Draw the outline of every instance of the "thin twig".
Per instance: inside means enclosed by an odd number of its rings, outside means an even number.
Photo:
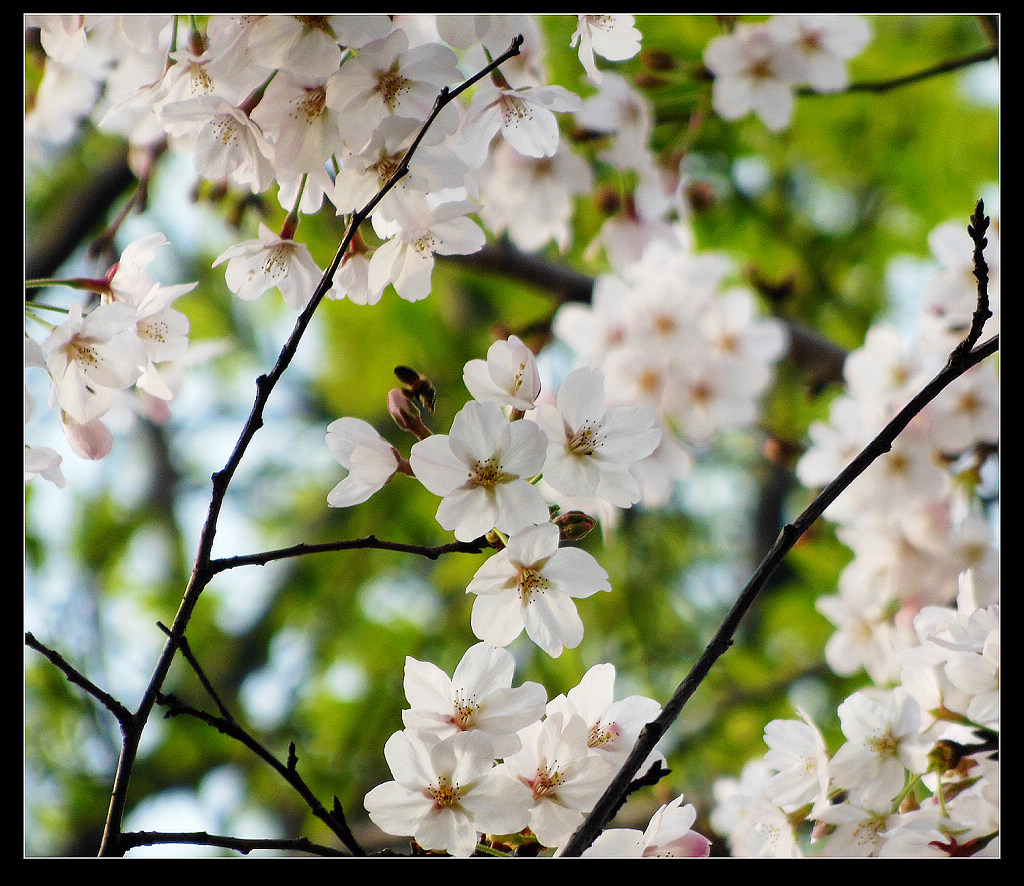
[[[566,857],[579,856],[592,842],[613,817],[639,768],[676,719],[715,663],[730,647],[740,623],[771,576],[796,542],[852,482],[879,457],[890,450],[894,441],[912,420],[944,389],[957,378],[998,350],[998,335],[976,348],[968,343],[977,338],[972,327],[966,350],[959,346],[952,352],[945,366],[821,492],[793,523],[786,525],[739,595],[735,603],[710,642],[656,719],[645,726],[626,761],[595,806],[565,846],[561,854]],[[982,251],[983,245],[975,250],[976,275],[979,281],[978,304],[987,306],[987,269]],[[982,241],[987,219],[982,222],[983,204],[979,200],[970,231],[977,244]]]
[[[90,695],[97,699],[105,708],[111,712],[118,721],[123,733],[131,721],[132,717],[131,711],[106,692],[97,686],[69,663],[57,652],[47,647],[35,638],[31,632],[25,632],[25,644],[39,652],[60,670],[62,671],[69,682],[82,688]]]
[[[287,761],[283,763],[261,743],[234,720],[229,718],[218,717],[186,704],[175,696],[159,693],[157,701],[166,707],[165,718],[183,715],[191,716],[215,728],[223,734],[238,741],[273,768],[299,793],[314,815],[325,823],[354,855],[366,855],[365,851],[354,838],[343,817],[336,817],[323,806],[299,774],[297,768],[297,757],[294,742],[290,742]]]
[[[264,565],[277,560],[313,554],[359,549],[387,550],[417,555],[434,560],[447,553],[479,553],[491,546],[485,536],[470,542],[453,542],[432,546],[419,545],[381,540],[372,535],[361,538],[315,544],[301,543],[285,548],[212,560],[209,565],[211,573],[215,574],[233,568],[249,565]]]
[[[140,831],[122,833],[122,844],[125,850],[140,846],[176,844],[202,845],[230,849],[246,855],[255,850],[281,850],[299,852],[326,857],[349,857],[347,853],[334,848],[316,844],[304,837],[291,839],[281,838],[245,838],[209,834],[205,831],[195,832],[163,832]]]

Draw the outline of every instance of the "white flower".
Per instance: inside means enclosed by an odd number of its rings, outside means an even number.
[[[873,857],[879,855],[885,842],[886,833],[898,825],[899,816],[892,813],[883,803],[881,808],[873,808],[848,801],[844,801],[827,807],[815,814],[815,820],[834,827],[828,836],[824,851],[826,857]]]
[[[572,220],[575,209],[574,197],[592,192],[593,174],[591,167],[567,145],[560,143],[552,156],[537,158],[524,155],[503,140],[488,157],[488,163],[481,177],[482,198],[481,219],[495,236],[507,232],[509,238],[516,246],[528,252],[538,251],[552,240],[562,253],[571,245],[573,234]]]
[[[827,803],[829,783],[827,749],[819,730],[813,722],[803,711],[799,711],[801,720],[774,720],[765,725],[764,738],[770,749],[765,756],[765,764],[775,772],[764,786],[770,800],[784,810],[792,810],[811,802],[816,809]]]
[[[346,58],[341,67],[332,74],[327,84],[327,102],[329,107],[339,115],[341,136],[351,150],[358,152],[380,122],[389,116],[409,117],[422,122],[429,116],[441,88],[463,80],[458,68],[458,60],[452,49],[437,42],[430,42],[410,47],[409,35],[398,27],[384,38],[366,43],[355,56]],[[439,125],[446,126],[446,120],[438,120]]]
[[[322,274],[305,244],[280,237],[261,222],[259,226],[258,237],[230,247],[218,256],[211,266],[216,267],[224,262],[228,262],[225,277],[229,289],[244,300],[253,300],[276,286],[290,307],[300,310],[306,306]]]
[[[532,409],[540,393],[541,383],[534,353],[516,336],[511,334],[506,341],[496,341],[489,347],[486,360],[477,359],[471,360],[465,365],[463,374],[464,382],[471,395],[478,401],[493,401],[501,405],[524,411]]]
[[[274,149],[259,127],[248,115],[221,96],[205,95],[189,100],[164,104],[160,109],[161,120],[185,125],[194,131],[193,156],[196,173],[209,181],[220,181],[229,178],[240,184],[248,185],[253,193],[262,193],[268,189],[275,179]]]
[[[334,181],[333,202],[338,215],[354,212],[367,204],[394,175],[422,125],[420,121],[391,115],[381,122],[363,147],[339,157],[339,167]],[[466,168],[450,148],[440,142],[444,135],[432,126],[424,136],[410,162],[407,173],[387,192],[374,208],[371,217],[377,229],[387,231],[395,228],[380,228],[381,221],[397,228],[414,225],[418,208],[430,193],[464,186]]]
[[[370,259],[368,271],[368,283],[372,291],[382,291],[390,283],[401,298],[411,302],[419,301],[429,295],[435,255],[469,254],[479,251],[485,244],[485,233],[467,215],[480,207],[471,200],[453,200],[434,205],[427,198],[405,206],[405,211],[398,221],[382,230],[389,239],[376,249]]]
[[[661,706],[653,699],[638,695],[616,700],[614,690],[616,674],[614,664],[604,663],[595,665],[588,670],[577,686],[549,702],[547,708],[548,715],[559,710],[567,715],[575,713],[581,716],[588,725],[588,745],[593,752],[606,757],[617,766],[621,766],[632,750],[644,726],[657,718],[661,712]],[[664,756],[659,752],[653,752],[641,769],[641,775],[656,761],[664,762]]]
[[[916,774],[924,773],[928,766],[927,754],[933,742],[922,734],[922,713],[917,701],[900,686],[893,690],[876,693],[865,691],[855,692],[838,707],[842,730],[847,739],[832,758],[830,770],[834,785],[849,789],[852,798],[869,807],[878,808],[892,800],[904,786],[906,771]]]
[[[761,23],[740,22],[733,32],[716,37],[705,49],[704,60],[713,75],[712,96],[714,111],[727,120],[737,120],[753,110],[770,130],[778,131],[789,125],[794,107],[793,89],[803,74],[803,65],[792,43]]]
[[[744,766],[739,779],[731,778],[719,778],[712,784],[716,805],[711,815],[711,822],[716,831],[727,836],[733,857],[801,857],[801,852],[792,825],[785,813],[769,800],[764,787],[772,773],[762,759],[752,759]]]
[[[656,427],[653,413],[645,406],[617,406],[605,411],[604,375],[599,369],[582,367],[569,374],[557,393],[557,406],[543,404],[537,408],[536,420],[548,436],[548,449],[544,472],[545,479],[553,488],[566,495],[585,498],[594,497],[604,499],[619,507],[629,507],[640,499],[640,486],[630,470],[630,465],[651,454],[657,446],[661,435],[660,428]]]
[[[551,157],[559,145],[559,128],[555,112],[577,112],[583,104],[578,96],[558,85],[529,86],[516,89],[500,87],[487,82],[474,94],[456,150],[471,167],[476,168],[483,164],[491,141],[498,132],[519,152],[531,157]]]
[[[372,426],[358,418],[344,417],[333,421],[328,427],[326,437],[327,446],[334,457],[349,473],[328,495],[327,502],[330,507],[346,507],[362,503],[386,484],[397,471],[399,464],[398,456],[393,446],[382,438]]]
[[[282,181],[321,171],[324,165],[340,147],[340,140],[337,115],[326,103],[327,87],[326,75],[319,77],[306,73],[298,74],[286,69],[280,69],[274,76],[250,116],[274,147],[274,161],[278,179]]]
[[[410,453],[410,463],[415,475],[428,490],[443,497],[436,518],[443,528],[453,531],[460,541],[471,541],[495,528],[504,533],[512,533],[527,526],[547,521],[550,512],[540,491],[529,480],[541,471],[545,455],[545,439],[539,428],[530,421],[509,422],[496,403],[469,401],[456,416],[449,435],[433,435],[415,444]]]
[[[49,405],[64,410],[77,424],[86,425],[98,418],[110,408],[115,391],[126,389],[136,383],[146,365],[145,346],[135,330],[136,313],[133,308],[118,302],[101,304],[83,316],[81,304],[77,302],[69,310],[68,317],[50,333],[41,345],[52,382]]]
[[[579,44],[579,58],[591,81],[600,84],[603,74],[596,66],[594,56],[596,54],[613,61],[620,61],[634,57],[640,50],[641,33],[634,27],[635,21],[633,15],[619,14],[579,14],[577,27],[571,38],[570,46],[574,48]]]
[[[572,834],[604,791],[615,772],[614,766],[602,757],[590,754],[587,745],[587,728],[582,718],[576,715],[564,718],[561,713],[555,713],[519,731],[524,746],[519,751],[497,767],[532,790],[533,803],[530,813],[529,827],[543,846],[556,847]]]
[[[607,574],[590,554],[578,548],[559,548],[559,528],[548,521],[521,530],[511,535],[505,548],[492,556],[479,568],[467,588],[467,593],[477,594],[470,619],[476,636],[492,645],[505,646],[517,637],[524,628],[532,641],[554,658],[560,655],[564,647],[575,648],[583,638],[583,625],[572,598],[585,598],[599,591],[611,591]]]
[[[710,852],[710,840],[691,829],[696,819],[696,811],[692,804],[682,805],[683,795],[662,806],[654,813],[645,832],[633,829],[615,828],[604,830],[584,853],[582,857],[624,857],[631,858],[654,857],[707,857]]]
[[[436,665],[407,657],[405,665],[404,691],[411,708],[402,712],[403,722],[407,728],[427,731],[442,739],[464,731],[479,731],[490,739],[495,757],[501,758],[517,751],[522,746],[516,731],[543,717],[547,691],[539,683],[527,682],[516,688],[511,688],[516,660],[507,650],[480,642],[468,650],[450,678]]]
[[[395,780],[375,787],[364,797],[364,805],[374,823],[388,834],[412,836],[426,850],[443,851],[458,857],[469,857],[476,848],[478,832],[509,833],[521,830],[529,820],[530,789],[494,767],[493,749],[489,740],[479,731],[461,732],[439,742],[428,733],[407,730],[393,734],[384,747],[384,754]]]
[[[813,14],[780,14],[771,19],[770,27],[797,48],[803,65],[802,79],[818,92],[834,92],[846,87],[848,79],[844,61],[859,54],[871,39],[871,32],[867,21],[859,15]]]

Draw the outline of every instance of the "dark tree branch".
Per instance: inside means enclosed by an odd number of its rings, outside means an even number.
[[[364,851],[355,839],[342,816],[336,816],[321,804],[297,771],[297,757],[294,742],[290,742],[287,760],[284,764],[231,717],[218,717],[186,704],[174,696],[158,693],[156,701],[167,708],[165,718],[183,715],[191,716],[215,728],[223,734],[238,741],[277,771],[301,796],[315,816],[325,823],[354,855],[366,855]],[[335,808],[340,809],[336,797]]]
[[[69,682],[81,688],[98,700],[105,708],[111,712],[118,721],[123,732],[131,722],[132,714],[127,708],[103,690],[98,687],[71,665],[58,653],[50,649],[37,640],[31,632],[25,632],[25,644],[39,652],[60,670],[62,671]]]
[[[852,482],[878,458],[890,450],[894,441],[913,419],[954,380],[998,350],[998,335],[974,348],[973,343],[979,337],[988,303],[987,268],[982,251],[988,219],[983,217],[983,203],[979,200],[969,231],[975,243],[975,270],[979,288],[976,321],[966,339],[950,355],[945,366],[819,494],[793,523],[786,525],[747,583],[712,639],[656,719],[645,726],[625,763],[588,816],[563,849],[562,856],[578,856],[587,849],[615,814],[636,773],[703,681],[716,661],[729,649],[741,621],[780,563],[796,542]]]
[[[305,837],[292,839],[256,838],[244,838],[208,834],[204,831],[196,832],[152,832],[140,831],[122,834],[122,844],[125,850],[140,846],[171,844],[184,844],[212,846],[234,850],[244,855],[256,850],[281,850],[306,853],[324,857],[349,857],[347,853],[333,848],[313,843]]]
[[[249,565],[264,565],[273,561],[312,554],[358,549],[368,549],[387,550],[418,555],[434,560],[447,553],[479,553],[492,546],[485,536],[470,542],[454,542],[433,546],[427,546],[385,541],[370,535],[362,538],[317,544],[300,543],[287,548],[212,560],[209,565],[211,573],[216,574],[229,569]]]

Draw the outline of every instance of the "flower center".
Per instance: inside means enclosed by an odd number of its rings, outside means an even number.
[[[452,785],[448,776],[441,776],[436,787],[430,788],[428,793],[433,798],[435,809],[448,808],[454,807],[458,805],[460,797],[460,789],[458,785]]]
[[[305,96],[299,104],[299,111],[305,115],[307,124],[311,125],[322,116],[325,107],[326,93],[326,89],[323,85],[311,88],[305,90]]]
[[[473,716],[478,707],[473,696],[468,698],[464,696],[462,690],[458,690],[455,695],[454,704],[455,712],[450,721],[461,730],[465,730],[472,727],[472,722]]]
[[[514,475],[504,472],[496,457],[492,456],[488,460],[475,462],[469,477],[470,482],[474,485],[486,488],[492,488],[500,483],[515,479]]]
[[[394,113],[403,93],[409,90],[411,83],[399,72],[397,60],[390,70],[379,74],[377,90],[389,110]]]
[[[602,444],[598,425],[591,421],[587,421],[568,438],[568,449],[571,454],[579,456],[588,456],[593,454]]]
[[[517,574],[517,584],[521,601],[524,606],[528,605],[533,602],[534,597],[545,592],[551,585],[550,581],[544,578],[540,572],[530,567],[520,567]]]
[[[593,748],[598,748],[613,742],[617,739],[621,731],[619,726],[614,721],[608,724],[599,721],[590,728],[588,735],[588,747]]]
[[[558,788],[563,781],[563,777],[562,773],[556,770],[552,771],[547,767],[538,770],[536,777],[529,782],[529,787],[531,787],[535,799],[542,799],[551,796],[556,793]]]

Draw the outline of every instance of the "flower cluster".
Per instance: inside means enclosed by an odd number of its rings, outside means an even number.
[[[569,375],[559,388],[556,403],[537,403],[542,389],[535,354],[515,335],[491,345],[486,359],[470,360],[463,372],[467,388],[474,397],[455,416],[449,434],[432,434],[422,426],[406,460],[367,423],[346,416],[328,427],[327,445],[348,474],[328,497],[330,506],[347,506],[364,501],[397,473],[410,473],[441,499],[436,515],[439,524],[461,541],[470,542],[492,534],[500,538],[502,547],[477,572],[466,591],[476,595],[471,624],[477,637],[496,646],[506,646],[525,630],[532,641],[553,657],[580,644],[584,630],[573,600],[611,589],[607,574],[588,551],[562,544],[563,532],[550,518],[559,505],[545,496],[546,489],[562,499],[577,498],[615,508],[628,508],[641,499],[641,488],[633,468],[655,450],[662,435],[650,410],[641,404],[606,407],[603,372],[583,366]],[[395,417],[401,426],[408,427],[408,401]]]
[[[794,97],[797,87],[805,85],[818,92],[833,92],[844,88],[848,81],[845,63],[863,50],[871,36],[868,24],[861,16],[803,13],[778,15],[760,22],[739,22],[732,31],[711,41],[705,50],[704,61],[713,76],[713,108],[725,120],[738,120],[753,111],[772,132],[782,130],[790,124],[794,109]]]
[[[916,417],[903,435],[825,512],[854,556],[840,575],[837,593],[819,597],[818,607],[836,628],[824,651],[829,666],[841,676],[867,675],[873,685],[852,695],[838,708],[845,743],[830,756],[816,727],[804,714],[802,721],[774,721],[765,728],[766,757],[748,765],[740,779],[721,782],[712,824],[729,838],[734,855],[799,855],[807,850],[799,838],[799,823],[811,823],[811,846],[827,855],[972,855],[998,852],[999,616],[998,549],[993,527],[981,509],[978,491],[998,449],[998,379],[992,362],[982,362],[956,381]],[[798,477],[808,486],[824,485],[869,442],[867,435],[890,419],[942,365],[969,327],[978,294],[969,236],[957,226],[941,225],[929,239],[939,267],[924,287],[924,306],[917,328],[905,336],[886,323],[871,327],[862,348],[850,354],[845,365],[846,392],[833,402],[829,422],[811,426],[811,446],[797,464]],[[993,333],[999,328],[999,239],[996,225],[985,250]]]
[[[57,411],[65,436],[75,453],[86,459],[100,459],[109,452],[113,439],[102,418],[125,392],[136,391],[147,410],[146,401],[170,401],[173,389],[157,365],[182,359],[188,346],[189,318],[171,306],[177,299],[194,289],[196,284],[166,286],[152,279],[147,270],[157,251],[168,242],[163,234],[154,234],[131,243],[102,279],[77,279],[73,286],[93,293],[87,300],[75,301],[66,312],[68,317],[56,325],[47,322],[40,310],[33,313],[37,322],[48,330],[41,342],[25,334],[25,366],[44,369],[50,380],[49,406]],[[39,474],[63,486],[59,454],[48,447],[26,447],[26,478]],[[26,424],[34,409],[26,386]]]
[[[786,347],[786,331],[778,320],[760,315],[754,295],[745,287],[728,285],[729,263],[722,255],[694,250],[683,225],[677,225],[645,246],[638,260],[626,263],[618,273],[606,273],[597,279],[590,305],[567,303],[556,314],[552,330],[580,364],[599,367],[619,401],[646,405],[654,414],[662,431],[660,446],[635,473],[641,478],[643,504],[658,505],[666,502],[676,480],[687,472],[694,453],[721,433],[748,427],[758,418],[760,399],[771,383],[775,365]]]
[[[364,802],[372,820],[388,834],[412,837],[422,849],[464,857],[473,854],[482,838],[495,847],[530,844],[537,848],[556,849],[575,831],[630,751],[641,728],[661,711],[656,701],[638,695],[615,699],[615,670],[610,664],[594,666],[574,689],[549,701],[542,685],[528,682],[513,688],[515,661],[509,651],[482,642],[468,649],[451,677],[432,664],[406,658],[404,688],[409,707],[403,713],[404,730],[393,734],[383,750],[394,779],[369,791]],[[710,843],[690,828],[696,817],[692,806],[680,807],[681,797],[656,812],[646,833],[612,829],[590,849],[591,854],[630,857],[645,855],[706,856]]]

